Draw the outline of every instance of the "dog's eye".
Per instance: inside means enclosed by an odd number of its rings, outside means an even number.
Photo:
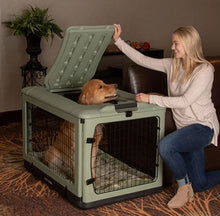
[[[100,84],[99,89],[102,89],[104,87],[101,85]]]

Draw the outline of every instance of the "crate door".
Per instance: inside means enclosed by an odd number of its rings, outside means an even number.
[[[98,146],[96,155],[93,155],[91,150],[91,160],[94,156],[96,163],[91,163],[91,172],[95,172],[95,178],[93,183],[95,192],[99,194],[145,184],[151,183],[157,180],[158,173],[158,154],[157,145],[159,133],[159,126],[158,128],[159,121],[157,117],[152,117],[148,118],[138,119],[133,120],[116,122],[104,123],[100,124],[102,129],[102,138]]]

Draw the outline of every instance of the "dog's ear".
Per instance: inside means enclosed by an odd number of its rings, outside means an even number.
[[[81,93],[79,98],[78,103],[84,105],[89,105],[89,100],[88,93]]]
[[[81,93],[79,97],[78,102],[79,104],[83,104],[83,102],[85,99],[85,94],[83,94]]]

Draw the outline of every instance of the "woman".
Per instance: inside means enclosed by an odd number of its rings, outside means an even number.
[[[180,208],[193,199],[194,195],[194,191],[197,192],[205,190],[217,184],[220,184],[220,171],[214,171],[205,173],[204,148],[211,143],[217,146],[217,141],[219,130],[219,124],[214,106],[211,97],[211,90],[214,77],[214,69],[212,65],[204,59],[200,37],[196,29],[191,26],[181,27],[174,31],[172,38],[172,46],[173,58],[156,59],[145,56],[128,45],[120,38],[121,32],[121,26],[115,23],[115,32],[113,36],[115,43],[128,57],[141,66],[167,73],[168,92],[168,96],[162,96],[139,93],[135,96],[138,102],[144,102],[158,105],[164,107],[171,108],[177,129],[163,138],[159,143],[159,152],[163,160],[168,166],[174,175],[178,185],[178,189],[176,194],[168,203],[168,207],[173,208]]]

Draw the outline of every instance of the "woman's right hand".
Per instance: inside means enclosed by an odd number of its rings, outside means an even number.
[[[149,94],[142,93],[138,93],[137,95],[136,93],[136,101],[138,102],[142,102],[149,103]]]
[[[120,24],[114,24],[115,28],[114,34],[113,37],[114,42],[116,42],[119,38],[121,34],[122,30]]]

